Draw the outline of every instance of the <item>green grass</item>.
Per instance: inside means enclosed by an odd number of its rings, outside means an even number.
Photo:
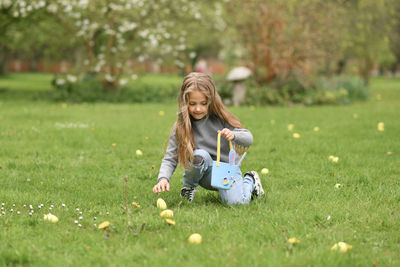
[[[182,170],[178,169],[171,180],[171,192],[155,195],[150,191],[155,183],[165,141],[176,116],[176,104],[66,104],[27,100],[21,94],[17,97],[8,91],[0,99],[0,203],[4,202],[6,215],[0,216],[0,265],[100,265],[235,266],[248,264],[264,266],[396,266],[400,264],[399,206],[400,202],[400,80],[380,78],[372,81],[370,101],[349,106],[300,107],[286,108],[280,107],[230,108],[253,133],[255,141],[242,166],[242,171],[268,169],[271,173],[261,176],[267,196],[245,206],[229,207],[221,203],[216,193],[200,190],[193,203],[181,202],[180,194]],[[13,76],[9,79],[0,79],[0,87],[10,87],[12,83],[22,91],[47,90],[46,75],[37,79],[38,88]],[[162,197],[174,212],[175,226],[169,226],[160,217],[156,205],[157,197]],[[128,202],[136,201],[142,206],[139,210],[129,205],[130,213],[124,213],[124,176],[129,176],[128,189]],[[330,251],[332,245],[343,240],[354,248],[345,254]],[[54,205],[52,212],[61,220],[55,224],[43,220],[43,214],[47,214],[50,205]],[[201,245],[188,244],[187,238],[196,231],[204,237]],[[112,222],[108,234],[92,225],[106,220]],[[292,247],[286,240],[294,236],[302,242]],[[34,206],[35,213],[30,217],[24,204]],[[328,155],[339,156],[339,163],[328,162]],[[376,131],[378,122],[385,122],[385,132]],[[81,229],[73,222],[83,215]],[[295,127],[292,133],[286,129],[291,122]],[[142,158],[135,155],[137,148],[143,151]],[[293,139],[293,132],[300,133],[301,139]],[[338,183],[344,185],[339,190],[333,187]],[[320,131],[313,132],[314,125],[320,127]],[[166,111],[164,116],[159,115],[160,110]],[[41,210],[36,207],[40,204],[45,204]]]

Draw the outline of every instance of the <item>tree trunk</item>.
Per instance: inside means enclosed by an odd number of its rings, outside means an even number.
[[[8,60],[9,60],[8,56],[9,52],[8,48],[2,45],[0,45],[0,76],[7,74],[8,70]]]

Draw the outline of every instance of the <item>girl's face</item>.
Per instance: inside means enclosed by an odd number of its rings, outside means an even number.
[[[208,108],[207,97],[202,93],[196,90],[196,91],[191,92],[188,94],[189,98],[188,105],[188,109],[189,113],[194,119],[199,120],[206,116],[208,112]]]

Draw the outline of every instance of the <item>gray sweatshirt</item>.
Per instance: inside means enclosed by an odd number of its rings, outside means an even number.
[[[249,130],[238,128],[234,128],[222,119],[215,116],[210,116],[197,120],[191,119],[192,128],[196,145],[195,149],[204,149],[209,153],[213,160],[216,160],[217,154],[217,139],[218,131],[227,128],[234,132],[235,137],[232,142],[234,146],[236,144],[246,147],[250,146],[253,142],[253,136]],[[177,149],[177,143],[175,135],[175,124],[169,138],[169,143],[164,157],[162,161],[158,177],[158,182],[161,178],[165,178],[169,181],[178,164]],[[222,162],[229,162],[229,143],[225,138],[221,137],[221,149],[220,156]]]

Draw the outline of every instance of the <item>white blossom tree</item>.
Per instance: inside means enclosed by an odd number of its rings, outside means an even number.
[[[83,50],[77,63],[76,71],[80,73],[95,73],[102,81],[104,87],[110,90],[116,89],[127,82],[125,74],[130,74],[133,68],[130,63],[134,60],[138,62],[143,62],[152,56],[152,60],[157,62],[166,58],[173,59],[175,64],[181,67],[183,63],[179,59],[180,53],[186,50],[186,39],[187,33],[182,25],[196,21],[200,24],[203,23],[200,4],[195,1],[177,0],[101,0],[94,1],[84,0],[54,0],[46,4],[46,11],[56,18],[66,31],[73,32],[75,37],[81,42]]]
[[[133,69],[132,62],[144,62],[149,59],[157,63],[167,60],[179,68],[183,68],[186,55],[193,55],[190,50],[195,46],[188,46],[188,41],[193,42],[196,38],[196,27],[186,27],[190,25],[197,25],[198,29],[210,27],[221,24],[218,10],[213,7],[220,1],[160,0],[34,0],[30,1],[18,0],[0,0],[0,10],[7,10],[8,17],[21,19],[25,18],[35,11],[45,12],[46,16],[57,22],[54,26],[65,33],[65,39],[73,35],[73,42],[78,43],[79,47],[74,54],[68,55],[69,58],[74,58],[74,64],[68,77],[75,76],[78,80],[88,74],[92,74],[102,81],[103,86],[110,90],[114,90],[127,82],[128,74],[132,74]],[[204,34],[203,30],[198,32]]]
[[[16,28],[20,27],[22,23],[29,21],[36,21],[38,18],[38,16],[34,16],[46,6],[46,2],[42,0],[43,1],[34,0],[30,1],[16,0],[0,0],[0,75],[6,72],[7,62],[9,59],[12,51],[12,47],[16,38],[15,34]]]

